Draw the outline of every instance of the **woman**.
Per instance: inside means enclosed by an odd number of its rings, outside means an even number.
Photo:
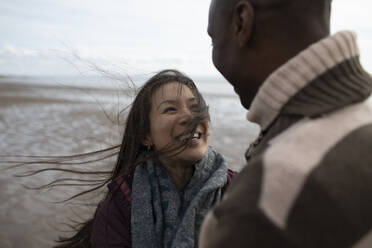
[[[207,105],[192,80],[179,72],[174,70],[165,70],[157,74],[147,81],[136,96],[128,116],[125,130],[117,162],[108,185],[109,191],[104,200],[99,204],[93,219],[86,222],[74,236],[70,238],[60,239],[60,247],[197,247],[199,230],[203,219],[209,209],[219,202],[226,186],[235,174],[227,168],[223,157],[209,147],[209,128],[210,120]]]

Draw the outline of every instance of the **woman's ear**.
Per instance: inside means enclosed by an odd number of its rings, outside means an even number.
[[[152,146],[153,144],[151,137],[148,135],[142,140],[142,144],[146,147],[147,147],[147,148],[149,151]]]
[[[234,33],[237,39],[239,47],[244,47],[248,42],[251,38],[252,33],[253,29],[254,17],[254,9],[252,5],[249,1],[245,1],[243,0],[241,1],[240,1],[235,5],[233,15]]]

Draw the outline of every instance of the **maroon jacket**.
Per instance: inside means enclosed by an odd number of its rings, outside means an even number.
[[[131,191],[134,172],[123,178],[124,177],[119,177],[111,182],[108,186],[109,192],[108,196],[99,204],[95,215],[91,239],[91,244],[93,248],[103,247],[114,248],[131,248],[131,233],[130,229],[131,223]],[[232,180],[236,173],[228,169],[227,178],[227,184],[223,187],[222,192],[223,193]]]

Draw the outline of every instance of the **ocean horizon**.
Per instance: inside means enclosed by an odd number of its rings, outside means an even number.
[[[2,171],[0,175],[0,224],[0,247],[52,247],[57,236],[66,228],[62,223],[75,214],[86,218],[95,209],[72,205],[72,209],[64,204],[53,204],[82,191],[82,187],[64,187],[45,190],[29,190],[24,187],[37,187],[62,177],[71,176],[55,172],[45,172],[34,176],[22,177],[13,176],[49,166],[59,166],[53,163],[49,165],[35,164],[4,170],[9,164],[9,160],[18,159],[10,155],[43,156],[67,156],[101,150],[121,143],[127,111],[121,112],[133,102],[135,94],[130,82],[116,78],[95,77],[27,76],[1,76],[0,81],[0,155],[0,167]],[[247,121],[246,116],[247,110],[241,106],[239,98],[229,84],[211,78],[203,79],[193,78],[208,104],[211,118],[210,145],[224,156],[229,168],[238,171],[245,165],[244,153],[250,143],[257,137],[259,130],[258,126]],[[68,169],[89,170],[96,168],[103,170],[111,170],[115,163],[115,157],[98,164],[85,164],[63,167]],[[134,82],[136,86],[142,85],[140,79],[136,78]],[[85,202],[87,198],[81,198],[77,202]],[[93,196],[89,196],[88,202],[92,202]]]

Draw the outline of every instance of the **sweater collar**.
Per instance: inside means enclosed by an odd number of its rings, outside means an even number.
[[[298,93],[321,75],[347,60],[354,58],[359,58],[359,51],[356,40],[356,33],[349,31],[343,31],[319,41],[311,45],[273,72],[265,81],[260,88],[251,105],[250,111],[248,112],[247,119],[260,125],[263,130],[267,129],[279,114],[287,103]],[[356,71],[363,71],[360,67]]]

